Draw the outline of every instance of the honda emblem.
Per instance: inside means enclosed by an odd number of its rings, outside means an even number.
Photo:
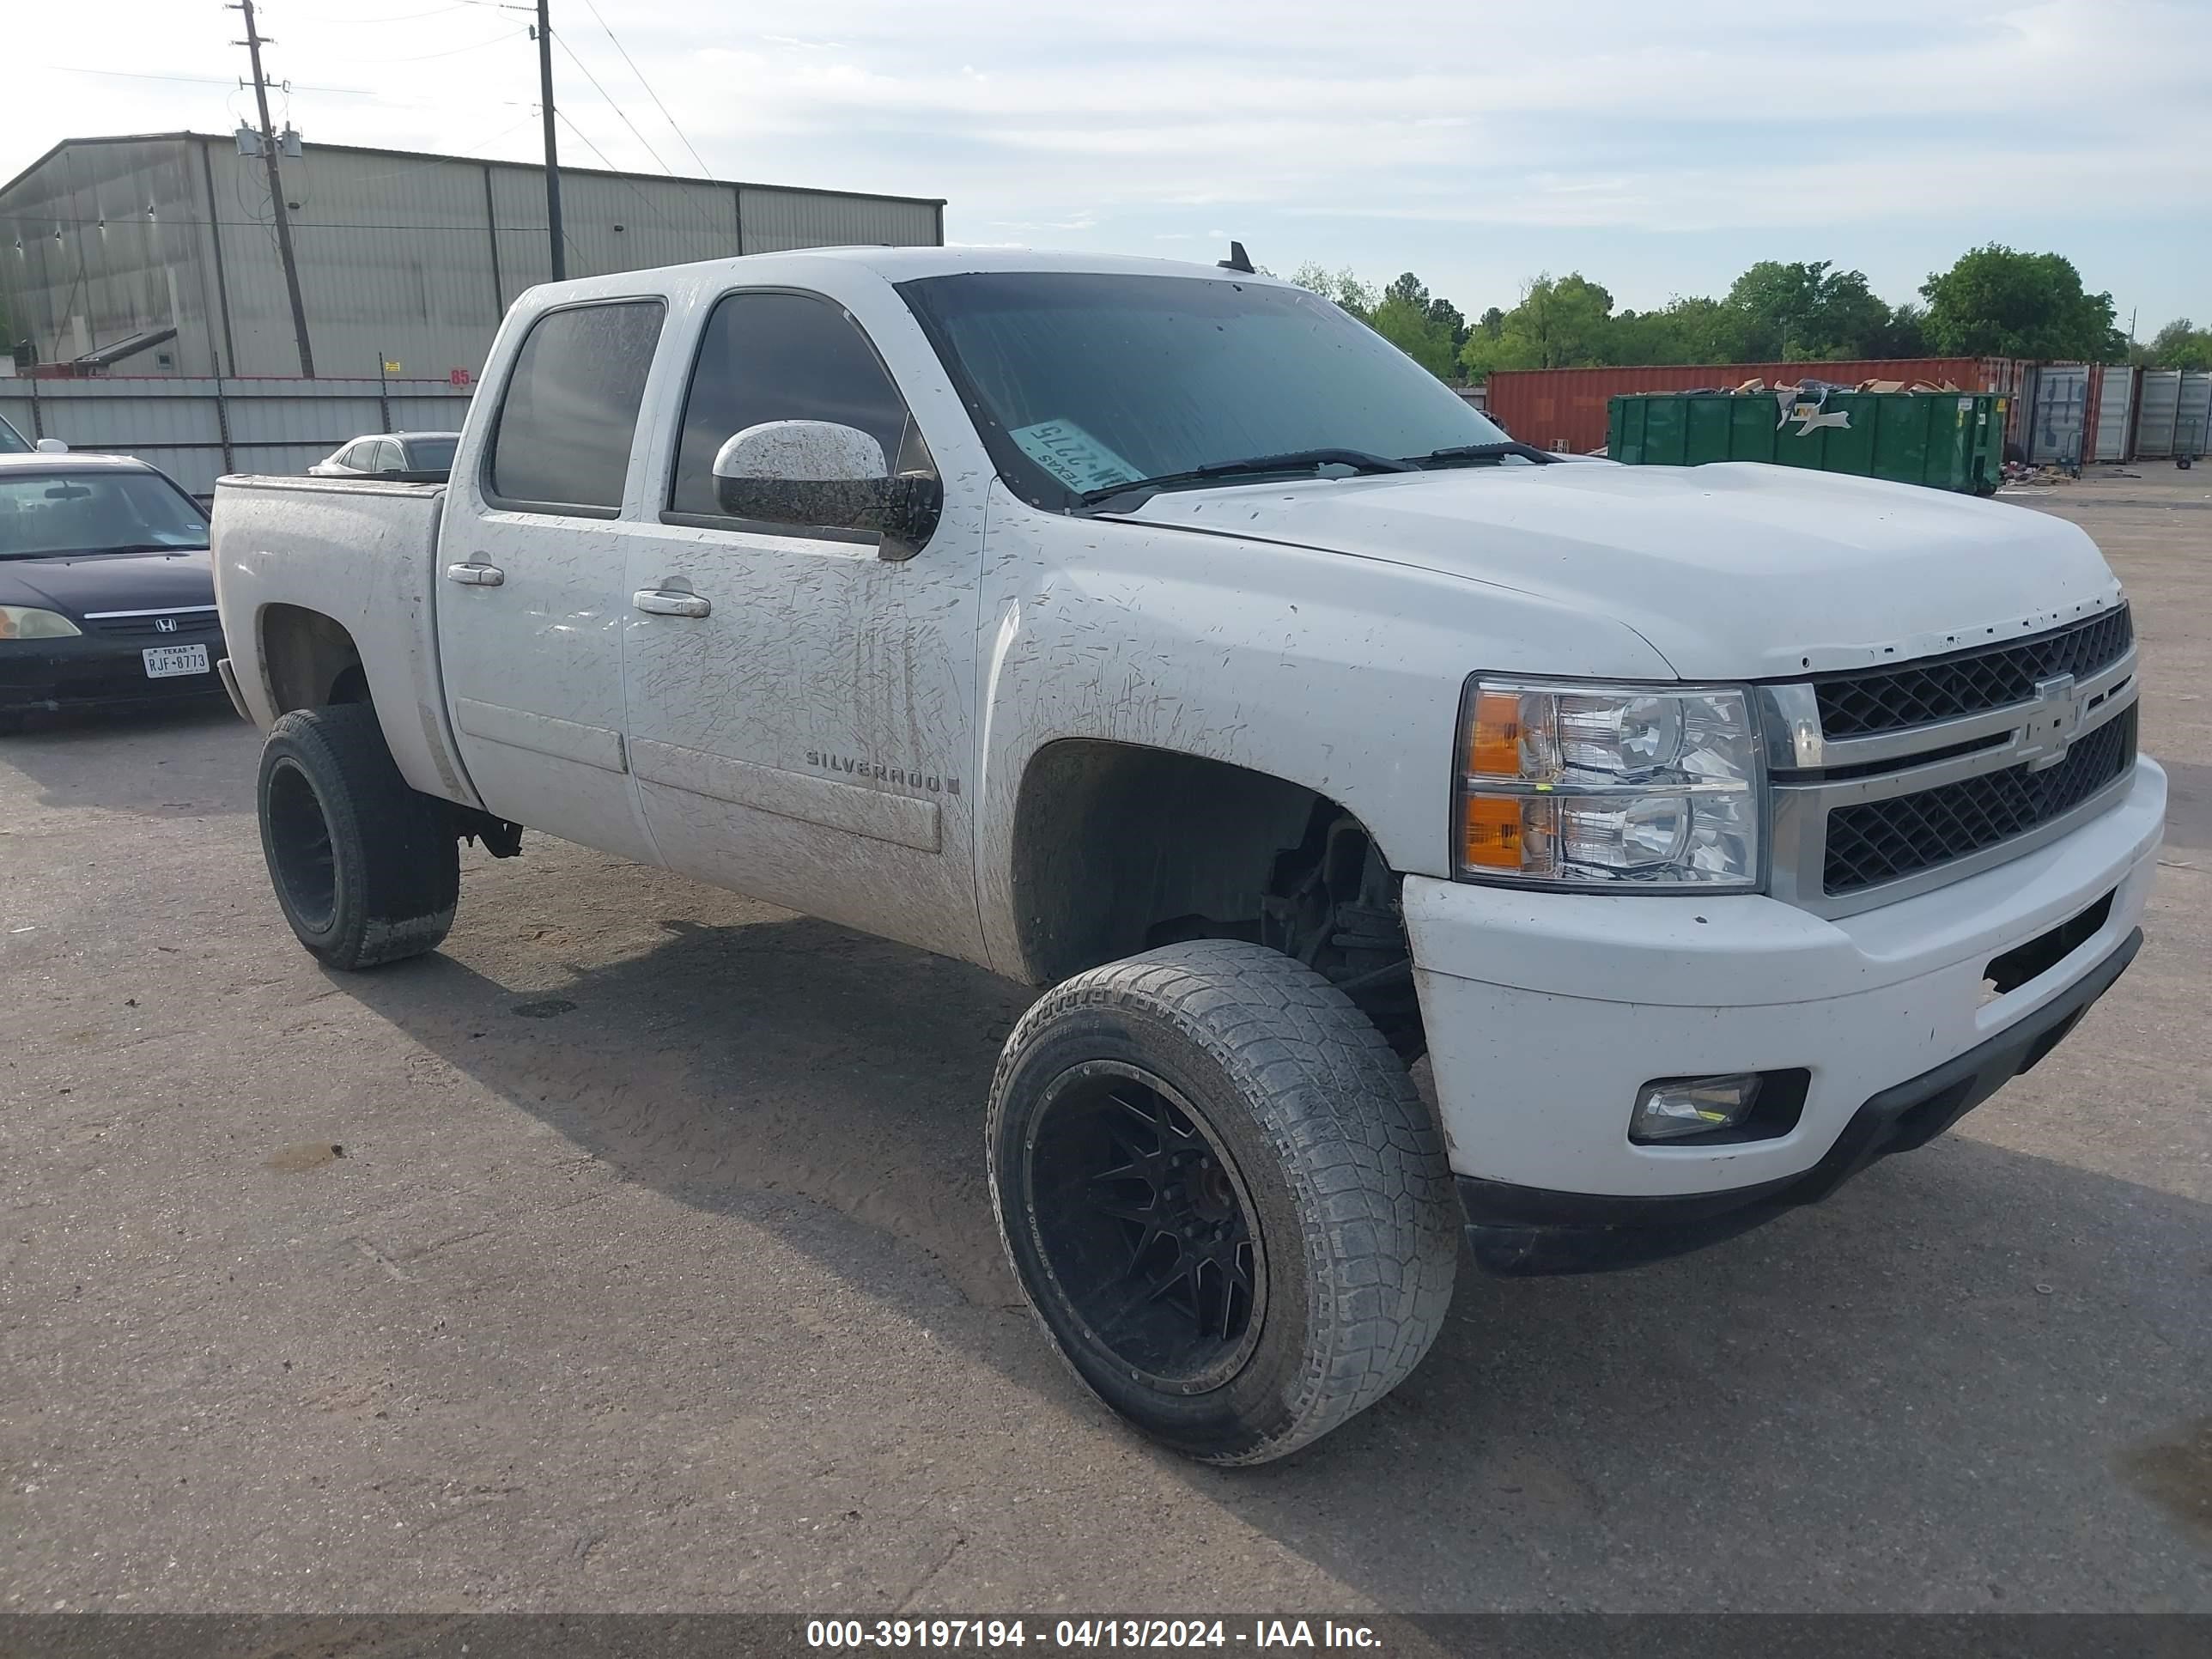
[[[163,617],[156,619],[155,625],[157,631],[164,633],[173,633],[177,631],[178,626],[177,619],[173,617]]]

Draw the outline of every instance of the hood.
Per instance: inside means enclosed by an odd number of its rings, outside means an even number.
[[[87,554],[25,558],[0,558],[0,604],[29,605],[56,610],[78,621],[87,611],[155,610],[169,606],[210,605],[215,603],[210,556],[205,549],[163,553],[94,555]]]
[[[2119,586],[2094,543],[2077,526],[2045,513],[1938,490],[1764,465],[1730,463],[1692,468],[1611,465],[1509,465],[1158,494],[1128,519],[1341,552],[1465,578],[1609,617],[1637,630],[1686,678],[1773,678],[1905,659],[2039,629],[2118,602]],[[1575,672],[1572,665],[1485,665],[1525,672]]]

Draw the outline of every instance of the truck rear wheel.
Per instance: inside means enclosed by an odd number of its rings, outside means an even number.
[[[331,967],[354,970],[434,950],[450,930],[459,890],[459,842],[445,804],[413,790],[403,780],[387,749],[372,704],[349,703],[283,714],[271,727],[262,756],[257,793],[262,842],[276,897],[292,930],[309,951]]]
[[[1449,1304],[1459,1219],[1440,1133],[1389,1043],[1340,991],[1291,957],[1250,943],[1204,939],[1169,945],[1082,974],[1054,988],[1030,1010],[1007,1040],[994,1081],[987,1133],[994,1204],[1010,1261],[1045,1329],[1082,1382],[1139,1429],[1176,1450],[1214,1464],[1263,1463],[1308,1443],[1379,1399],[1409,1373],[1437,1336]]]

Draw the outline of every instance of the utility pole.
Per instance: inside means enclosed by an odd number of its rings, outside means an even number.
[[[247,39],[232,44],[246,46],[249,52],[259,121],[260,137],[281,264],[286,282],[301,376],[313,379],[315,374],[288,210],[281,179],[276,138],[272,126],[260,53],[262,45],[273,44],[258,34],[252,0],[241,0],[234,9],[243,12]]]
[[[550,0],[537,0],[537,21],[534,31],[538,45],[546,190],[550,242],[550,275],[553,281],[565,280],[565,257],[552,75]]]

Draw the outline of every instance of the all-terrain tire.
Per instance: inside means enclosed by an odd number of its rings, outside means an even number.
[[[1008,1257],[1048,1334],[1085,1384],[1142,1431],[1180,1452],[1216,1464],[1260,1464],[1297,1449],[1378,1401],[1413,1370],[1440,1330],[1451,1296],[1461,1218],[1439,1129],[1389,1044],[1348,999],[1316,972],[1279,952],[1245,941],[1199,940],[1170,945],[1076,975],[1044,995],[1010,1034],[994,1078],[987,1129],[993,1197]],[[1200,1163],[1208,1150],[1232,1171],[1261,1267],[1241,1347],[1222,1342],[1176,1378],[1149,1373],[1112,1339],[1127,1310],[1107,1316],[1081,1287],[1103,1247],[1070,1233],[1085,1184],[1117,1178],[1048,1167],[1047,1158],[1075,1164],[1081,1137],[1055,1128],[1086,1086],[1112,1102],[1132,1079],[1165,1106],[1147,1110],[1177,1125],[1185,1159]],[[1225,1331],[1237,1310],[1224,1291],[1220,1306]]]
[[[387,749],[373,705],[348,703],[284,714],[272,726],[264,747],[257,790],[262,842],[276,896],[289,924],[307,950],[331,967],[356,970],[434,950],[450,929],[458,898],[459,872],[458,839],[446,804],[412,789],[404,781]]]

